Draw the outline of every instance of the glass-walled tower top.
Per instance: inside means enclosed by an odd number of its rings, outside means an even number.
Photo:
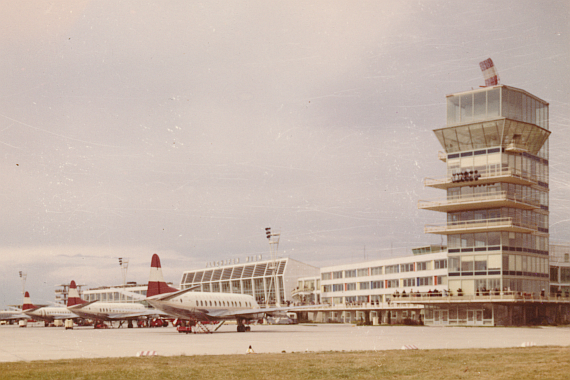
[[[547,159],[548,149],[542,149],[550,134],[548,123],[548,103],[523,90],[502,85],[447,95],[447,126],[433,131],[447,154],[500,146],[500,147],[521,153],[527,153]]]

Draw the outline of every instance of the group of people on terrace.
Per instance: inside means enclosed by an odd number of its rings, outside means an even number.
[[[434,289],[432,292],[431,288],[428,292],[421,293],[418,291],[414,292],[412,289],[409,294],[404,290],[400,294],[397,289],[393,294],[393,298],[397,298],[402,297],[400,298],[411,297],[419,297],[424,296],[433,297],[450,296],[451,294],[452,293],[445,289],[441,291]]]

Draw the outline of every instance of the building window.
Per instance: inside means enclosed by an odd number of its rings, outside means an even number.
[[[403,287],[411,287],[415,286],[415,278],[409,278],[407,279],[403,279]]]
[[[422,271],[426,270],[431,269],[431,267],[430,262],[420,262],[416,263],[416,271]]]
[[[442,269],[447,268],[447,260],[443,259],[444,260],[435,260],[434,263],[434,268],[437,269]]]
[[[344,291],[344,284],[334,284],[332,289],[333,292],[340,292]]]
[[[480,257],[476,256],[475,259],[475,271],[486,271],[487,269],[487,262],[486,257]]]
[[[331,292],[332,288],[331,285],[324,285],[323,288],[323,292],[325,292],[326,293]]]
[[[393,265],[391,266],[386,266],[385,269],[385,273],[388,274],[399,273],[399,265]]]
[[[332,272],[332,278],[335,279],[341,279],[342,277],[343,272],[341,271],[335,271],[337,272]]]
[[[460,270],[460,262],[459,257],[450,257],[449,260],[449,271],[452,272],[459,272]]]
[[[386,283],[386,288],[398,288],[399,286],[399,280],[395,279],[396,280],[387,280]]]
[[[351,278],[356,277],[356,270],[346,270],[345,273],[345,278]]]
[[[347,283],[346,286],[346,290],[348,291],[352,291],[356,290],[356,283]]]
[[[417,278],[417,286],[429,286],[433,285],[433,279],[430,275],[430,277],[421,277]]]
[[[375,267],[371,268],[371,275],[381,275],[382,273],[382,268],[381,266],[379,267]]]
[[[371,284],[371,288],[374,289],[382,289],[384,284],[384,281],[372,281]]]
[[[321,274],[322,280],[329,280],[333,277],[332,276],[331,272],[326,272],[328,273],[323,273]]]
[[[358,277],[361,277],[368,276],[368,268],[361,268],[363,269],[358,269],[357,273]]]
[[[414,265],[413,263],[410,263],[406,264],[401,264],[400,267],[400,272],[404,273],[405,272],[409,272],[414,271]]]
[[[368,282],[360,282],[359,285],[359,289],[361,290],[365,290],[370,288],[370,283]]]

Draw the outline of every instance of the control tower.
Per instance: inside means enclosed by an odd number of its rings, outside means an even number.
[[[503,85],[495,85],[447,96],[447,122],[445,127],[433,130],[445,152],[439,152],[439,159],[447,164],[445,176],[440,179],[425,179],[424,185],[446,191],[446,196],[436,200],[419,201],[418,208],[446,213],[446,223],[425,226],[425,233],[446,235],[448,250],[448,289],[454,294],[461,292],[466,295],[499,290],[539,294],[544,289],[549,290],[549,173],[548,169],[549,107],[548,103],[521,89]]]

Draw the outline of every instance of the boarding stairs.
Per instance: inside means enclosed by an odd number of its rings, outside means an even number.
[[[216,331],[226,322],[224,321],[222,321],[216,325],[214,329],[212,330],[207,326],[198,321],[195,326],[194,334],[195,333],[206,333],[206,334],[215,332]]]

